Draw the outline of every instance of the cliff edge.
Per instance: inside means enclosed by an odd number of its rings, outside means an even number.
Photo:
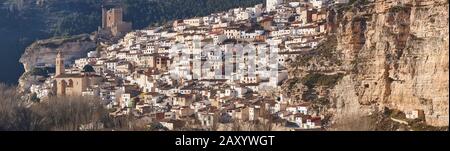
[[[43,40],[39,40],[35,42],[28,47],[26,49],[19,61],[23,64],[25,71],[19,79],[19,92],[28,92],[31,85],[39,81],[40,77],[29,73],[38,66],[51,66],[55,64],[54,61],[58,50],[61,50],[64,54],[66,62],[68,63],[72,62],[76,59],[86,56],[87,52],[90,51],[95,50],[96,46],[96,42],[92,36],[88,34],[79,35],[68,37],[58,38],[54,38]]]
[[[328,56],[312,56],[305,61],[305,56],[291,62],[289,80],[284,85],[287,95],[296,100],[310,101],[323,103],[319,111],[324,115],[332,115],[332,123],[349,118],[367,117],[391,109],[406,112],[417,110],[424,111],[424,124],[434,126],[449,126],[449,39],[449,2],[445,0],[376,0],[372,2],[364,1],[357,2],[351,6],[335,6],[329,14],[329,22],[332,32],[329,37],[334,37],[334,41],[327,40],[326,45],[336,45],[327,47]],[[315,84],[313,88],[308,88],[305,78],[312,73],[316,75],[332,75],[341,74],[331,85]],[[298,94],[294,98],[293,94]]]

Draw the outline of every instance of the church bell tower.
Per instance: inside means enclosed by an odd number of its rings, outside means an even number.
[[[64,58],[61,51],[59,50],[56,57],[56,69],[55,76],[63,75],[65,73]]]

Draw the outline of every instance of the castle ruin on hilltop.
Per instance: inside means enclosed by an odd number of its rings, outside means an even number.
[[[115,37],[125,36],[124,35],[132,30],[132,23],[130,22],[124,22],[123,19],[123,9],[120,4],[109,1],[105,1],[102,6],[102,25],[100,29],[99,27],[99,32],[105,34]]]

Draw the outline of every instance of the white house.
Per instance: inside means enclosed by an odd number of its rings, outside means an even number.
[[[200,122],[201,126],[204,128],[211,128],[213,126],[214,120],[214,113],[204,112],[198,112],[197,114],[197,118]]]
[[[284,2],[282,1],[284,0],[266,0],[266,12],[270,12],[276,9],[276,6]]]
[[[334,3],[337,4],[342,4],[347,3],[350,1],[348,0],[334,0]]]
[[[187,19],[183,21],[184,23],[190,26],[198,27],[199,26],[202,24],[203,24],[203,18],[194,18],[190,19]]]
[[[115,60],[110,60],[112,61],[107,61],[106,64],[106,69],[110,71],[115,72],[117,71],[116,68],[118,64],[119,63]]]
[[[328,1],[326,0],[311,0],[310,3],[312,3],[313,7],[318,8],[319,9],[323,7],[323,5]]]
[[[224,31],[224,35],[227,36],[228,39],[236,39],[240,38],[240,35],[241,33],[239,29],[235,27],[229,27],[231,28],[226,28]]]
[[[407,110],[406,112],[405,110],[406,118],[409,119],[415,119],[422,118],[424,117],[424,113],[423,110]]]

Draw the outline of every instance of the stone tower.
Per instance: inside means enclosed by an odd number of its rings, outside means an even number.
[[[55,68],[56,68],[55,76],[63,75],[65,73],[64,58],[64,57],[61,51],[59,50],[58,52],[55,60],[56,60]]]
[[[123,19],[123,9],[121,8],[112,8],[106,12],[106,27],[113,28],[115,26],[117,26],[122,23]]]

